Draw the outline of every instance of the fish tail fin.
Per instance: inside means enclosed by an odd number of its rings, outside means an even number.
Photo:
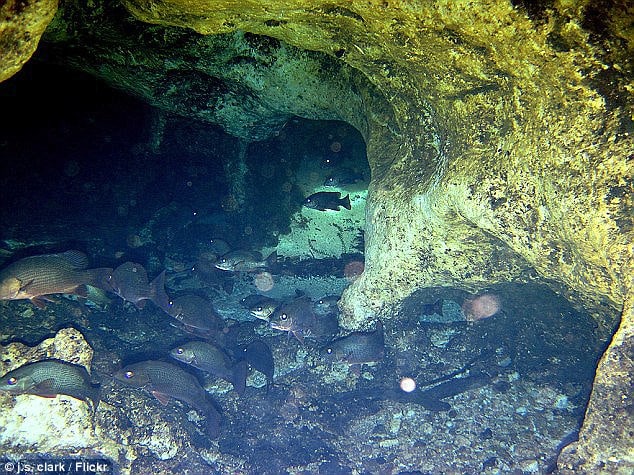
[[[113,291],[112,281],[112,276],[113,268],[95,268],[87,270],[88,278],[86,284],[107,291]]]
[[[150,299],[160,308],[164,310],[169,308],[169,298],[165,291],[165,271],[162,271],[150,284]]]
[[[246,380],[248,372],[248,362],[245,360],[241,360],[233,366],[232,371],[232,383],[236,392],[239,396],[243,396],[246,389]]]
[[[277,263],[278,258],[277,251],[275,250],[273,251],[272,251],[266,259],[265,262],[267,267],[269,267]]]
[[[207,435],[211,438],[217,438],[220,434],[222,420],[222,416],[216,407],[215,402],[209,401],[206,409],[204,413],[206,417],[206,431]]]
[[[345,208],[349,210],[351,209],[350,195],[348,193],[345,197],[340,200],[340,204]]]

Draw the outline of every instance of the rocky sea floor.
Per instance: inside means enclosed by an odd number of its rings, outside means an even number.
[[[183,403],[172,401],[166,407],[144,392],[133,390],[114,381],[111,376],[124,364],[139,359],[167,359],[170,348],[196,338],[170,324],[172,319],[152,304],[139,310],[117,298],[89,300],[58,298],[43,311],[24,301],[0,303],[1,369],[3,373],[29,360],[53,357],[78,362],[92,361],[93,376],[101,383],[102,397],[93,428],[87,404],[62,395],[56,399],[0,394],[0,443],[6,455],[16,459],[36,455],[103,457],[112,460],[120,473],[259,473],[387,474],[424,473],[552,473],[560,446],[573,440],[583,416],[597,360],[605,344],[591,318],[573,309],[540,284],[509,284],[488,290],[501,297],[503,309],[492,317],[467,323],[458,309],[468,294],[448,289],[422,289],[405,302],[400,311],[384,321],[386,350],[383,361],[362,367],[358,373],[344,363],[326,364],[318,353],[323,345],[307,339],[304,344],[249,316],[239,300],[255,290],[252,275],[232,278],[231,292],[192,276],[168,279],[168,294],[192,291],[209,297],[229,326],[222,343],[231,349],[260,338],[271,347],[276,365],[274,386],[267,392],[263,375],[252,370],[245,395],[239,398],[228,383],[194,371],[221,408],[224,419],[220,437],[214,441],[205,435],[200,414]],[[292,296],[298,289],[313,298],[340,292],[349,282],[333,275],[311,275],[298,269],[297,275],[278,275],[272,294]],[[443,299],[443,315],[424,315],[421,310],[436,299]],[[411,376],[419,386],[411,395],[399,390],[399,380]],[[49,337],[44,349],[28,349]],[[321,266],[307,263],[314,270]]]

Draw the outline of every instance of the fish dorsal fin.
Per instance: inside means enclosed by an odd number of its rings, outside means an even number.
[[[171,399],[169,395],[164,394],[157,391],[151,391],[152,395],[163,405],[167,405]]]
[[[86,269],[88,267],[89,263],[88,257],[83,252],[76,250],[70,250],[57,255],[62,258],[67,262],[74,268],[78,270]]]

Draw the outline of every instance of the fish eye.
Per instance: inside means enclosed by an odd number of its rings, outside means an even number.
[[[280,315],[281,320],[286,320],[288,317],[289,316],[285,313],[284,313]]]
[[[11,386],[16,384],[17,382],[17,378],[13,377],[12,377],[7,380],[7,384]]]
[[[182,355],[184,352],[183,348],[178,348],[176,351],[176,352],[178,355]]]
[[[326,354],[331,354],[333,353],[333,349],[331,348],[327,348],[326,352],[328,353]]]
[[[124,375],[126,379],[130,379],[135,376],[133,371],[126,371]]]
[[[256,309],[256,311],[263,311],[263,307],[261,306],[257,306]]]

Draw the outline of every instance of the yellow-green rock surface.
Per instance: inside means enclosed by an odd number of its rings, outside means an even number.
[[[41,36],[57,10],[58,0],[7,0],[0,3],[0,82],[5,80],[19,71],[25,63],[29,60],[36,49]]]

